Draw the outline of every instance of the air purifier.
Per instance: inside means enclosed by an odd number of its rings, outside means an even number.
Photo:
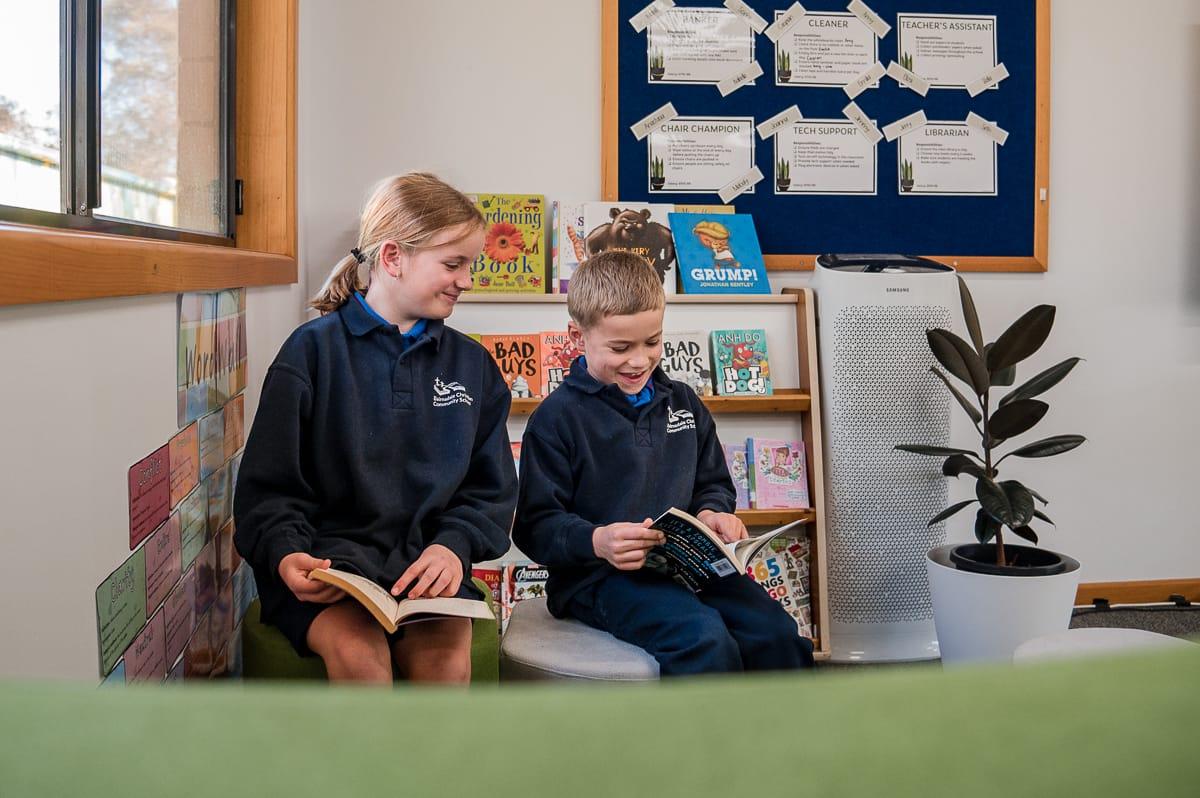
[[[947,445],[950,425],[950,395],[930,369],[935,363],[926,339],[927,328],[952,328],[960,314],[955,269],[929,260],[895,255],[823,255],[818,258],[812,285],[817,299],[820,370],[826,464],[829,639],[833,662],[878,662],[935,659],[939,655],[925,561],[927,551],[945,542],[944,524],[927,525],[947,504],[947,485],[938,460],[894,450],[897,444]]]

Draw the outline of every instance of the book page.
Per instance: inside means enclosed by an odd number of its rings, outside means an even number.
[[[310,572],[310,578],[325,582],[343,589],[379,617],[386,618],[390,623],[395,623],[397,610],[396,601],[386,590],[370,580],[352,573],[336,569],[318,569]]]
[[[397,625],[420,620],[429,620],[431,616],[448,616],[485,619],[495,619],[493,613],[484,601],[451,597],[407,599],[400,602],[396,614]]]
[[[757,536],[737,541],[732,546],[735,562],[739,565],[740,570],[745,571],[750,561],[777,536],[802,523],[802,518]]]

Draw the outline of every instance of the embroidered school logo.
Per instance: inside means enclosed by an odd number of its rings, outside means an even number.
[[[435,378],[433,385],[434,396],[433,401],[433,407],[442,407],[457,404],[473,405],[473,399],[462,384],[455,382],[444,382],[439,378]]]
[[[668,434],[688,429],[695,429],[696,427],[693,413],[685,409],[676,411],[668,408],[669,415],[667,429]]]

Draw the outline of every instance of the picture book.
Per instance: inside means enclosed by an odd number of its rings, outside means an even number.
[[[501,618],[502,630],[506,625],[515,604],[527,599],[545,596],[545,585],[548,578],[548,570],[540,565],[529,563],[511,563],[504,566],[501,603],[502,613]]]
[[[771,290],[752,218],[749,214],[714,214],[670,213],[669,219],[677,254],[680,283],[685,294],[770,294]]]
[[[520,468],[520,458],[522,442],[520,441],[512,441],[510,445],[515,467],[518,473]]]
[[[569,371],[571,363],[579,354],[566,331],[547,331],[540,333],[541,386],[541,396],[547,396],[561,384]]]
[[[723,444],[724,456],[736,491],[736,510],[750,509],[749,484],[749,477],[747,461],[747,449],[745,445],[731,444]]]
[[[553,292],[567,294],[571,277],[580,264],[587,258],[585,240],[584,203],[554,201],[552,208],[553,227],[552,232],[552,253],[554,268],[554,279]]]
[[[545,293],[549,285],[544,241],[546,230],[545,198],[541,195],[473,194],[468,195],[483,214],[487,225],[483,250],[471,267],[475,291],[481,293]]]
[[[773,390],[770,372],[766,333],[761,329],[740,329],[736,330],[716,330],[711,333],[711,352],[716,393],[720,395],[773,395]]]
[[[756,509],[806,508],[810,506],[808,487],[805,450],[802,442],[748,437],[746,445],[749,462],[751,505]]]
[[[497,364],[509,388],[513,398],[532,398],[541,395],[542,387],[542,369],[539,356],[540,342],[540,334],[483,335],[481,342]]]
[[[448,616],[487,619],[493,618],[492,612],[484,601],[448,597],[406,599],[396,600],[389,591],[370,580],[352,573],[336,569],[314,569],[309,574],[309,578],[330,584],[341,589],[364,606],[389,633],[395,632],[398,627],[410,623],[435,619]]]
[[[584,204],[585,251],[589,257],[607,250],[621,250],[632,251],[645,257],[656,270],[663,282],[664,290],[667,294],[676,294],[676,252],[669,225],[669,214],[674,211],[674,205],[668,204],[629,202],[624,203],[590,202]]]
[[[664,333],[662,340],[663,345],[661,366],[669,378],[688,384],[700,397],[713,395],[712,373],[708,355],[707,333],[699,332],[681,332],[677,333]]]
[[[671,508],[654,520],[651,528],[661,531],[666,538],[665,543],[653,547],[646,554],[646,568],[669,577],[695,592],[702,590],[707,584],[726,576],[745,571],[749,562],[777,536],[801,523],[797,520],[757,536],[727,544],[714,532],[696,517],[676,508]]]

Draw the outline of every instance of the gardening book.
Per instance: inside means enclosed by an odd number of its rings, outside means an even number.
[[[702,332],[680,332],[676,333],[664,333],[662,340],[663,349],[660,365],[668,377],[686,384],[701,396],[711,396],[713,392],[711,367],[709,363],[707,334]]]
[[[747,461],[747,449],[746,445],[730,444],[723,444],[722,446],[727,466],[735,488],[736,496],[736,510],[750,509],[749,475]]]
[[[442,617],[460,617],[486,619],[494,619],[492,612],[484,601],[451,597],[408,599],[397,600],[384,588],[372,581],[353,573],[335,569],[314,569],[309,574],[309,578],[330,584],[341,589],[364,606],[389,633],[396,631],[398,627],[409,623],[432,620]]]
[[[565,331],[547,331],[540,333],[541,397],[547,396],[562,384],[570,368],[571,363],[579,354],[570,340],[569,334]]]
[[[800,524],[801,520],[794,521],[757,536],[726,544],[720,537],[697,518],[677,508],[671,508],[656,519],[650,527],[662,532],[666,539],[665,543],[653,547],[646,555],[646,568],[669,577],[696,593],[715,580],[746,570],[751,560],[778,535]]]
[[[571,277],[580,264],[587,258],[585,243],[584,214],[584,203],[563,202],[555,200],[552,205],[552,254],[554,267],[553,282],[553,292],[567,294]]]
[[[765,329],[738,329],[733,330],[716,330],[711,333],[711,351],[714,374],[714,383],[717,395],[773,395]]]
[[[475,194],[469,196],[485,217],[486,231],[483,250],[471,267],[475,293],[545,293],[549,285],[545,247],[543,241],[546,231],[545,198],[541,195]]]
[[[802,442],[748,437],[746,445],[750,477],[750,492],[753,509],[766,509],[806,508],[810,506],[807,478],[805,449]]]
[[[672,204],[626,202],[589,202],[584,204],[585,249],[588,257],[607,250],[619,250],[632,251],[645,257],[656,270],[662,280],[665,293],[676,294],[676,254],[669,224],[669,214],[675,211]]]
[[[481,342],[497,364],[509,388],[513,398],[533,398],[541,395],[542,387],[542,370],[539,353],[541,335],[534,334],[483,335]]]
[[[752,217],[747,214],[670,213],[669,218],[678,258],[680,283],[685,294],[770,294],[771,290]]]

